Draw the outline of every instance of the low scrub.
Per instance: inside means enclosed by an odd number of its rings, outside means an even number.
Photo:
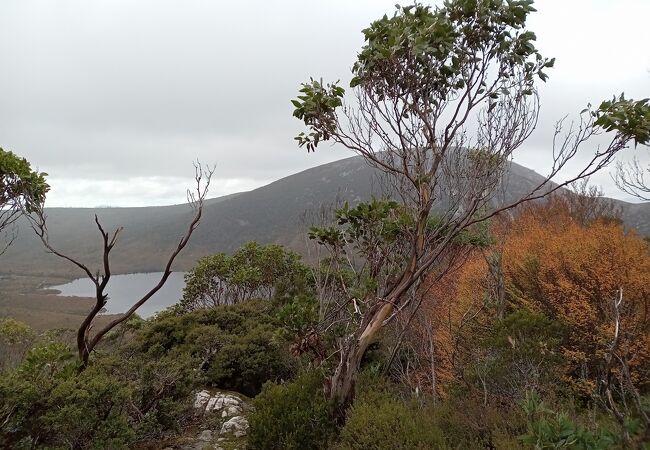
[[[316,450],[327,448],[335,430],[334,423],[331,418],[328,406],[322,391],[323,381],[322,375],[315,370],[301,375],[291,382],[283,384],[267,383],[260,394],[254,401],[256,410],[250,417],[250,428],[248,448],[254,450]]]

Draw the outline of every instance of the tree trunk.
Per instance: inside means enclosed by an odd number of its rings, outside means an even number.
[[[393,310],[393,303],[385,303],[379,308],[375,312],[361,335],[358,339],[353,339],[343,344],[338,365],[330,381],[328,396],[333,405],[335,416],[338,420],[343,420],[345,416],[345,411],[351,403],[354,397],[355,384],[361,361],[366,350],[377,334],[382,327],[385,319],[387,319]]]
[[[348,345],[342,351],[340,361],[330,381],[329,392],[329,399],[333,406],[333,411],[335,419],[342,423],[345,417],[345,413],[347,409],[353,401],[356,381],[358,371],[365,349],[361,350],[356,341],[353,345]]]
[[[93,308],[88,314],[80,326],[77,332],[77,348],[79,357],[81,364],[78,371],[83,371],[88,366],[89,356],[93,349],[88,342],[88,336],[90,328],[94,319],[104,306],[106,302],[106,297],[101,291],[98,295],[101,300],[96,302],[95,306]]]

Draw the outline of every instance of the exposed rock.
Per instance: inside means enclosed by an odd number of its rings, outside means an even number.
[[[194,407],[203,412],[222,411],[222,417],[228,417],[238,415],[242,413],[244,409],[244,405],[242,400],[234,395],[219,393],[211,395],[208,391],[204,390],[197,393],[195,397]]]
[[[198,439],[199,441],[203,441],[208,442],[212,440],[212,431],[210,430],[204,430],[199,434]]]
[[[238,405],[234,405],[224,408],[222,411],[221,417],[223,418],[241,415],[243,411],[242,407]]]
[[[194,404],[194,408],[201,408],[205,407],[206,403],[210,400],[211,396],[208,391],[203,390],[203,391],[198,392],[196,395]]]
[[[246,418],[242,416],[235,416],[230,419],[223,424],[220,433],[221,435],[230,433],[237,437],[241,437],[246,435],[248,430],[249,426],[248,422]]]
[[[236,395],[220,392],[211,393],[208,389],[195,393],[194,407],[198,415],[208,416],[214,413],[219,415],[210,417],[205,423],[214,426],[214,418],[223,425],[215,430],[205,429],[185,443],[179,449],[184,450],[224,450],[224,444],[228,449],[231,441],[246,436],[249,425],[245,415],[254,408]]]

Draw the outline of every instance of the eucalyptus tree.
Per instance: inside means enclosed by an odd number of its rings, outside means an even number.
[[[29,162],[10,151],[6,151],[0,148],[0,234],[4,237],[0,244],[0,256],[10,246],[16,236],[14,226],[24,210],[31,211],[44,201],[49,188],[45,178],[48,174],[33,170]]]
[[[355,380],[364,352],[385,325],[417,304],[416,291],[425,274],[440,273],[453,262],[455,252],[467,246],[462,237],[481,231],[477,227],[493,216],[590,175],[609,164],[630,142],[647,143],[648,123],[637,126],[632,119],[649,104],[622,99],[584,110],[568,127],[558,122],[549,156],[552,167],[547,177],[518,200],[495,206],[492,195],[500,187],[514,152],[525,142],[537,125],[540,107],[536,83],[545,80],[554,60],[543,57],[535,46],[535,33],[526,29],[526,19],[534,9],[530,0],[450,0],[437,9],[419,4],[398,8],[392,16],[384,16],[362,31],[366,40],[352,67],[351,96],[338,82],[328,83],[312,79],[303,85],[294,103],[294,115],[308,127],[295,138],[310,153],[324,140],[339,144],[362,156],[370,165],[380,170],[392,197],[398,201],[339,211],[336,226],[312,230],[312,236],[330,252],[329,264],[338,267],[352,256],[364,259],[366,264],[347,264],[353,274],[324,278],[331,288],[321,302],[321,332],[336,330],[336,347],[326,392],[341,414],[353,397]],[[550,180],[576,156],[589,138],[607,131],[611,137],[607,145],[590,154],[584,167],[561,184],[550,184]],[[356,270],[365,270],[364,276],[356,276]]]
[[[255,298],[271,300],[281,285],[295,284],[306,277],[307,267],[301,262],[298,254],[285,250],[282,246],[275,244],[261,245],[251,240],[231,255],[219,253],[202,257],[197,263],[185,276],[185,286],[182,298],[178,305],[179,310],[186,311],[235,304]]]

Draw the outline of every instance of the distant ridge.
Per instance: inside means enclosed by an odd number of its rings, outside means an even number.
[[[339,199],[356,203],[379,193],[375,170],[367,165],[361,157],[352,157],[312,168],[281,179],[257,189],[208,200],[205,206],[203,219],[188,246],[179,258],[175,270],[189,269],[200,256],[221,251],[231,252],[250,239],[263,243],[279,243],[299,251],[304,250],[309,211],[315,211],[325,205],[331,205]],[[47,208],[49,230],[52,243],[57,247],[98,268],[100,244],[92,218],[96,213],[106,228],[123,226],[124,230],[113,253],[113,269],[115,273],[145,272],[158,271],[186,227],[190,213],[186,205],[149,207],[71,208]],[[71,277],[79,275],[76,268],[45,252],[40,242],[24,224],[16,242],[0,259],[0,274],[53,275]],[[512,162],[509,173],[505,201],[517,198],[539,183],[544,178],[531,170]],[[637,229],[640,235],[650,234],[650,204],[635,204],[614,200],[622,209],[626,226]]]

